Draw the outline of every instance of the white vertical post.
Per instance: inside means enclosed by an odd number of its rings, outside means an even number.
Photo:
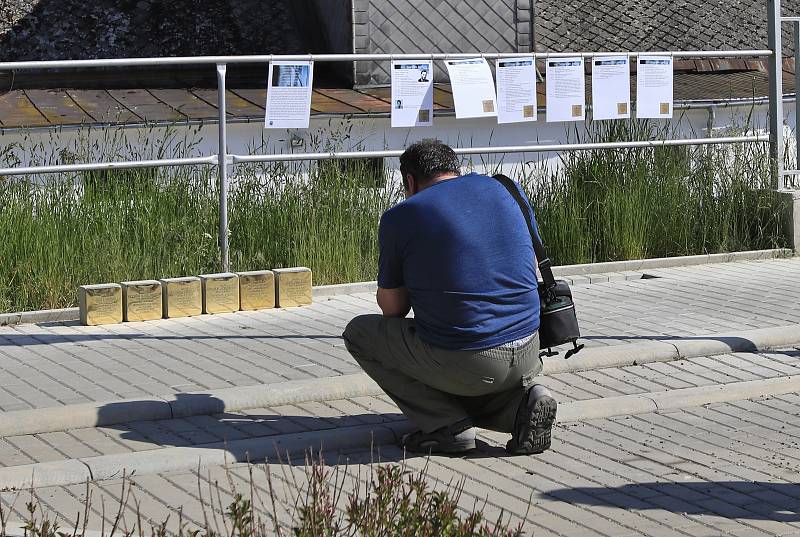
[[[784,186],[784,164],[783,160],[784,152],[782,73],[781,5],[779,0],[767,0],[768,22],[768,47],[773,53],[769,61],[769,112],[770,142],[770,155],[773,161],[773,186],[778,190],[782,190]]]
[[[226,272],[230,270],[229,253],[227,200],[228,196],[228,166],[226,116],[226,64],[217,64],[218,98],[219,128],[218,140],[219,144],[218,155],[219,203],[219,241],[222,270]]]

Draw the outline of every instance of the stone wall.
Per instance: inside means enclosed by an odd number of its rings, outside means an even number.
[[[3,0],[0,4],[0,60],[7,61],[198,55],[292,53],[308,52],[303,31],[298,31],[292,7],[292,0],[217,0],[211,1],[193,0]]]
[[[337,40],[337,51],[350,52],[350,41],[343,43],[351,33],[349,20],[350,0],[326,0],[327,5],[316,0],[41,0],[0,0],[0,61],[223,55],[278,54],[300,54],[332,52],[330,39]],[[207,66],[191,67],[140,68],[40,71],[0,72],[0,89],[43,87],[175,87],[198,86],[215,87],[215,71]],[[330,87],[352,86],[352,65],[321,63],[315,67],[315,81]],[[259,87],[264,84],[266,70],[263,65],[231,64],[228,69],[228,81],[239,86]],[[333,7],[341,16],[334,18],[328,16]],[[335,20],[342,28],[330,28],[330,20]]]

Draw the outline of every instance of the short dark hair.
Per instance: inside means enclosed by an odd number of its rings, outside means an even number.
[[[404,188],[408,189],[407,174],[411,174],[420,185],[425,185],[438,176],[445,174],[453,174],[460,175],[460,161],[451,147],[437,139],[425,139],[410,145],[400,157],[400,170]]]

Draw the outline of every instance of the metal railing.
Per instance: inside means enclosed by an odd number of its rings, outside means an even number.
[[[718,51],[614,52],[538,53],[376,54],[271,55],[112,59],[55,61],[0,62],[0,71],[113,67],[192,65],[216,65],[218,97],[218,154],[189,158],[181,158],[135,161],[122,161],[40,166],[0,168],[0,176],[40,174],[172,166],[209,165],[217,167],[219,186],[219,242],[222,270],[229,270],[228,216],[227,203],[229,181],[228,176],[229,167],[240,163],[392,157],[400,156],[403,150],[255,155],[229,154],[227,146],[226,75],[227,64],[260,63],[266,64],[274,60],[351,62],[358,61],[384,61],[414,59],[440,60],[481,57],[488,59],[515,58],[535,58],[539,59],[573,57],[589,58],[625,55],[629,57],[662,56],[677,58],[769,57],[775,60],[770,63],[773,70],[781,65],[779,47],[763,50]],[[454,148],[459,155],[511,153],[530,153],[671,146],[769,142],[774,156],[783,158],[783,148],[776,145],[783,142],[782,133],[771,123],[770,136],[760,135],[732,137],[620,142]],[[770,77],[770,110],[772,113],[776,98],[773,94],[774,71]],[[780,42],[780,27],[776,33],[773,27],[770,33],[770,43]],[[785,178],[785,173],[781,165],[778,171],[778,179]],[[779,14],[779,0],[767,0],[776,3]],[[782,103],[778,103],[778,110],[782,114]],[[782,188],[779,181],[775,187]]]
[[[774,53],[771,57],[769,68],[769,109],[770,153],[774,163],[774,186],[778,191],[800,189],[800,170],[796,169],[785,170],[785,144],[783,124],[783,66],[782,43],[782,23],[793,23],[793,36],[795,71],[795,129],[800,128],[800,94],[797,90],[800,86],[800,71],[798,67],[800,63],[800,17],[794,16],[782,16],[781,0],[767,0],[768,14],[768,45]],[[800,166],[800,143],[796,143],[795,166]]]

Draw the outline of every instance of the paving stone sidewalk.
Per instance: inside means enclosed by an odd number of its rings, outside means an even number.
[[[383,395],[376,397],[357,397],[346,400],[318,401],[210,415],[150,421],[136,421],[101,427],[82,428],[63,431],[0,437],[0,467],[151,450],[169,446],[187,447],[252,438],[263,438],[266,443],[270,436],[327,430],[400,421],[404,419],[390,398]],[[625,367],[606,368],[544,376],[541,380],[561,403],[704,386],[726,385],[738,382],[771,379],[800,374],[800,350],[788,350],[760,353],[739,353]]]
[[[0,327],[0,412],[74,404],[279,382],[289,380],[336,376],[360,371],[342,344],[341,331],[352,316],[378,311],[372,292],[325,298],[308,307],[83,328],[74,322],[32,324]],[[587,346],[614,345],[656,338],[690,338],[694,336],[800,323],[800,258],[791,258],[652,270],[641,273],[612,274],[575,277],[573,289]]]
[[[348,476],[343,485],[345,493],[354,491],[370,474],[372,462],[404,464],[408,470],[425,471],[438,488],[464,480],[461,508],[471,511],[477,504],[492,521],[502,512],[516,521],[524,519],[525,535],[574,537],[579,536],[737,536],[800,535],[800,424],[796,419],[800,398],[796,393],[669,412],[562,424],[556,427],[553,449],[539,456],[509,457],[502,450],[507,435],[483,433],[477,452],[463,458],[406,456],[395,446],[385,445],[332,454],[324,458],[331,475]],[[289,524],[295,497],[305,484],[306,468],[301,460],[286,464],[233,464],[200,470],[133,476],[128,483],[131,492],[122,514],[121,528],[137,533],[140,522],[148,535],[151,525],[169,519],[167,528],[175,532],[180,521],[189,529],[203,526],[208,519],[212,528],[225,528],[226,511],[236,492],[253,497],[260,517],[267,522],[271,508],[269,474],[281,522]],[[92,495],[89,529],[110,528],[123,492],[122,478],[83,485],[38,488],[33,492],[46,512],[67,527],[83,509],[87,491]],[[353,412],[347,405],[373,405],[371,413],[392,412],[392,406],[380,397],[371,401],[331,401],[329,412]],[[30,491],[0,494],[7,510],[13,502],[12,520],[21,520]],[[304,409],[321,421],[319,408]]]

